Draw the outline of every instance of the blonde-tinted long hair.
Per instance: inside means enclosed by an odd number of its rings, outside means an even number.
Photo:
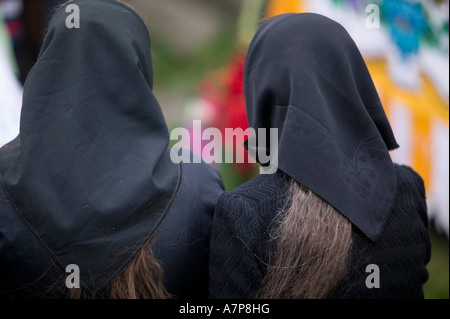
[[[258,293],[258,298],[267,299],[318,299],[327,298],[334,290],[345,275],[350,252],[352,228],[351,223],[333,207],[308,189],[292,180],[288,189],[289,194],[286,206],[278,215],[271,233],[275,249],[273,255],[273,260],[268,267],[265,278]]]

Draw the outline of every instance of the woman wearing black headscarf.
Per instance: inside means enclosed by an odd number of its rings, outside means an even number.
[[[213,223],[210,260],[210,297],[218,298],[424,298],[422,287],[428,277],[426,265],[430,257],[430,243],[424,185],[421,177],[410,168],[393,164],[389,152],[398,146],[365,63],[356,45],[343,27],[330,19],[314,13],[283,15],[270,19],[258,31],[249,47],[244,76],[244,82],[249,124],[253,128],[278,129],[277,150],[253,143],[260,154],[274,154],[271,166],[279,168],[274,175],[261,175],[230,193],[225,193],[219,201]]]
[[[41,52],[25,83],[20,136],[0,150],[0,210],[2,218],[0,225],[0,292],[2,296],[15,297],[155,298],[192,296],[207,295],[209,229],[215,204],[223,189],[220,174],[206,164],[178,164],[171,160],[168,129],[160,107],[153,93],[153,74],[150,51],[150,39],[145,24],[129,6],[114,0],[74,0],[67,12],[63,6],[52,18]],[[81,17],[79,28],[69,28],[66,22],[76,18],[76,7]],[[78,268],[80,289],[76,289]],[[66,275],[70,276],[66,288]]]

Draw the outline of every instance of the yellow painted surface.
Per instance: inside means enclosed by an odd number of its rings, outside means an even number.
[[[273,1],[268,1],[268,3],[266,9],[266,18],[270,18],[280,14],[288,13],[292,12],[296,13],[300,12],[304,12],[305,7],[304,9],[303,1],[295,0],[277,0]]]
[[[386,62],[383,60],[376,61],[366,61],[373,79],[382,99],[383,104],[388,115],[394,106],[399,101],[407,108],[411,115],[412,119],[412,154],[410,154],[412,161],[412,165],[422,176],[428,188],[433,183],[431,171],[432,161],[432,144],[431,127],[436,121],[443,122],[448,128],[449,120],[449,104],[448,100],[442,98],[427,77],[423,75],[421,76],[422,88],[416,91],[412,91],[402,87],[393,82],[388,74]]]

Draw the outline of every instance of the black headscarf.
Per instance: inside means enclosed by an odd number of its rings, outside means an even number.
[[[256,130],[260,128],[278,128],[278,168],[330,203],[371,239],[376,240],[393,205],[397,182],[389,151],[398,147],[395,138],[364,60],[353,40],[342,26],[329,18],[313,13],[280,15],[265,22],[258,31],[251,44],[247,56],[244,79],[249,125]]]
[[[25,83],[20,136],[0,151],[0,174],[2,186],[24,221],[63,269],[70,264],[78,264],[81,274],[81,285],[93,293],[102,288],[124,267],[155,231],[173,200],[179,186],[181,169],[169,159],[169,133],[160,107],[152,91],[153,81],[149,35],[146,26],[136,13],[124,4],[111,0],[77,0],[70,3],[78,5],[80,14],[80,28],[67,29],[66,22],[69,15],[63,7],[52,18],[41,52]]]

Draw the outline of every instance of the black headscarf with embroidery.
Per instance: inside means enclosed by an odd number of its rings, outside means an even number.
[[[245,68],[244,79],[249,125],[256,130],[278,128],[278,168],[331,204],[371,239],[377,239],[392,207],[396,191],[396,179],[393,165],[389,152],[398,146],[365,62],[355,43],[345,29],[338,23],[321,15],[310,13],[280,15],[269,20],[260,27],[249,48]],[[257,145],[258,149],[271,153],[264,145]]]

